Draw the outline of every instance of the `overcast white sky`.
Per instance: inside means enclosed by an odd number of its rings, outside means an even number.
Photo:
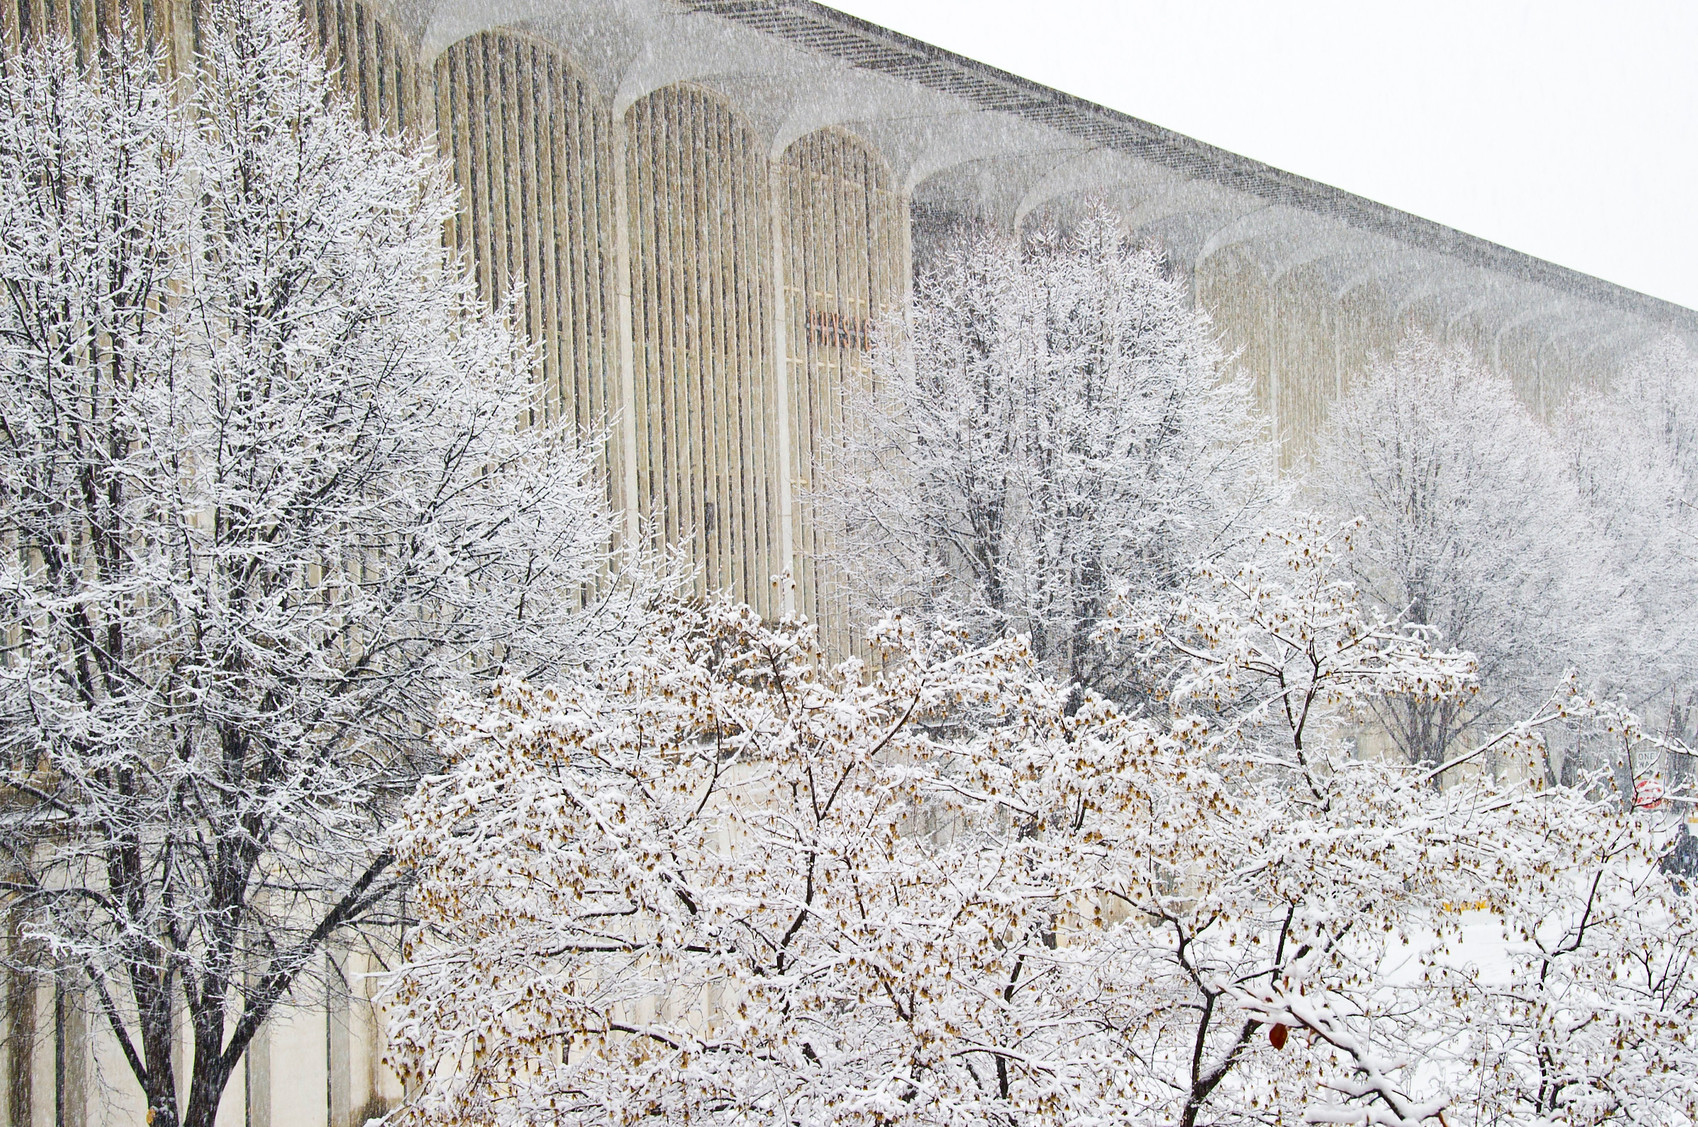
[[[844,11],[1202,140],[1655,296],[1698,309],[1698,0],[1143,0],[826,0]]]

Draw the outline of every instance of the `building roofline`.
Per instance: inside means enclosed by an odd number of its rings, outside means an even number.
[[[1504,246],[1232,152],[977,61],[810,0],[677,0],[686,10],[725,18],[869,71],[888,75],[954,96],[982,110],[1014,115],[1095,145],[1132,155],[1170,170],[1397,240],[1404,244],[1691,331],[1698,330],[1698,312]]]

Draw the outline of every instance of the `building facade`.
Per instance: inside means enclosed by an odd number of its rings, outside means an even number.
[[[491,300],[518,291],[521,324],[542,348],[533,412],[539,421],[569,420],[595,443],[610,502],[627,514],[629,533],[687,546],[706,589],[727,590],[768,615],[800,610],[827,624],[829,645],[848,645],[832,577],[819,562],[826,533],[806,510],[808,486],[866,364],[873,324],[901,303],[916,268],[965,221],[1017,230],[1106,204],[1139,236],[1157,242],[1248,373],[1289,461],[1304,456],[1333,401],[1374,354],[1389,352],[1408,329],[1466,343],[1511,378],[1528,405],[1547,415],[1577,386],[1607,380],[1634,350],[1668,333],[1698,345],[1698,314],[1294,176],[800,0],[303,0],[303,13],[368,127],[433,136],[463,195],[448,239],[466,255]],[[227,1099],[223,1122],[261,1127],[346,1126],[390,1107],[400,1094],[382,1067],[379,1025],[368,999],[376,952],[334,950],[322,979],[261,1037]],[[20,975],[7,982],[4,1119],[15,1127],[64,1127],[140,1121],[140,1099],[117,1052],[93,1031],[75,1000]],[[183,62],[193,57],[197,15],[189,0],[0,0],[0,33],[9,49],[48,29],[92,42],[123,5]]]

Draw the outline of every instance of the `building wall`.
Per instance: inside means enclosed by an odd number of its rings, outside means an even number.
[[[166,46],[175,60],[192,58],[194,38],[194,11],[171,0],[5,0],[0,5],[0,39],[7,51],[12,51],[41,33],[69,37],[84,58],[92,54],[102,39],[128,29],[145,32],[149,39]]]

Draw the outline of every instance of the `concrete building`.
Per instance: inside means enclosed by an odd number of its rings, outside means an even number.
[[[769,614],[794,606],[834,623],[831,583],[813,564],[820,534],[801,503],[816,451],[841,416],[846,377],[864,368],[870,322],[900,299],[919,261],[965,219],[1017,229],[1100,201],[1160,247],[1250,373],[1289,459],[1302,456],[1334,399],[1368,360],[1412,328],[1469,344],[1508,375],[1534,410],[1549,413],[1574,386],[1607,379],[1636,348],[1670,332],[1698,345],[1698,314],[1206,145],[802,0],[304,0],[304,11],[370,127],[434,134],[465,194],[450,239],[468,253],[491,297],[524,283],[524,325],[543,347],[539,415],[609,429],[602,468],[612,502],[674,542],[689,540],[707,586],[727,589]],[[400,1096],[381,1067],[377,1021],[367,1003],[369,956],[335,951],[319,996],[304,997],[262,1037],[227,1101],[224,1122],[265,1127],[355,1124]],[[135,1122],[141,1105],[120,1059],[64,996],[17,976],[9,985],[6,1118],[14,1127]],[[0,0],[0,33],[12,47],[44,27],[89,36],[121,1],[187,60],[196,34],[190,0]],[[799,580],[793,596],[771,582],[786,569]]]

